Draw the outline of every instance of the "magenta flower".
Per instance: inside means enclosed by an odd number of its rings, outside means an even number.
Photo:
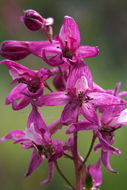
[[[21,83],[15,86],[6,98],[6,104],[12,104],[13,109],[18,110],[23,108],[29,104],[30,103],[34,104],[34,102],[37,98],[43,94],[44,88],[44,81],[48,79],[51,75],[50,71],[47,69],[42,68],[39,71],[33,70],[28,69],[28,68],[17,63],[9,60],[3,60],[5,61],[1,61],[0,64],[4,64],[8,67],[10,75],[12,76],[13,81],[12,83],[16,82]],[[18,100],[22,100],[18,103],[16,101]]]
[[[93,89],[92,77],[89,68],[84,63],[80,61],[80,63],[75,65],[72,69],[69,75],[66,86],[67,90],[67,92],[52,92],[52,93],[41,96],[36,103],[37,106],[54,106],[59,105],[66,104],[61,116],[61,122],[65,124],[70,124],[73,122],[75,122],[78,115],[81,114],[88,120],[93,123],[99,125],[99,121],[98,117],[96,113],[96,109],[102,107],[106,106],[110,106],[114,104],[121,104],[125,103],[124,100],[104,92],[97,90],[99,91]]]
[[[59,65],[65,62],[71,61],[75,62],[77,60],[84,58],[92,57],[97,55],[99,51],[97,47],[85,46],[80,46],[80,36],[78,27],[73,18],[65,16],[64,22],[61,28],[59,35],[53,39],[51,44],[49,41],[32,42],[24,41],[6,41],[1,44],[0,55],[7,59],[18,60],[25,58],[27,56],[32,53],[33,54],[40,57],[41,58],[47,63],[52,66],[57,65]],[[51,18],[47,19],[42,18],[36,11],[30,10],[25,11],[26,16],[22,17],[22,19],[25,23],[31,27],[36,28],[36,29],[42,27],[47,36],[51,39],[51,26],[50,26],[53,22]],[[47,58],[47,56],[54,56],[51,58]],[[30,25],[32,21],[33,25]],[[42,25],[41,27],[41,23],[43,23]]]
[[[101,157],[102,162],[108,170],[112,172],[116,172],[115,170],[111,168],[110,163],[110,158],[111,154],[115,154],[117,155],[121,154],[120,150],[114,147],[112,147],[112,144],[114,144],[114,131],[118,130],[123,125],[127,125],[127,110],[119,106],[118,108],[116,107],[114,107],[110,108],[110,112],[108,109],[106,113],[106,109],[103,114],[102,112],[102,118],[103,126],[99,133],[97,133],[97,135],[99,139],[100,143],[95,147],[95,151],[100,147],[102,148]],[[121,110],[122,108],[122,112]]]
[[[99,51],[98,47],[86,46],[80,46],[80,33],[77,25],[73,18],[68,16],[65,16],[64,18],[64,22],[62,26],[58,35],[53,39],[59,42],[59,44],[57,47],[58,52],[57,52],[55,56],[51,58],[46,58],[48,55],[53,56],[51,52],[50,54],[48,47],[43,50],[43,59],[50,65],[59,65],[65,62],[71,61],[76,62],[77,60],[81,60],[82,58],[86,58],[93,57],[98,55]]]
[[[58,172],[72,190],[83,190],[81,189],[97,190],[102,183],[102,172],[101,163],[110,171],[116,173],[116,171],[110,166],[110,158],[112,154],[118,155],[122,152],[112,144],[114,143],[115,132],[124,125],[127,126],[127,101],[121,98],[123,96],[127,96],[127,91],[119,92],[121,82],[117,83],[116,88],[105,90],[93,81],[92,75],[90,69],[84,61],[83,58],[87,58],[97,56],[99,52],[98,47],[86,46],[80,45],[80,33],[77,25],[74,19],[68,16],[64,16],[64,21],[61,27],[58,35],[52,38],[52,32],[53,18],[44,18],[37,12],[31,9],[27,9],[21,19],[29,30],[35,31],[40,30],[44,32],[48,39],[47,41],[16,41],[12,40],[1,42],[0,51],[1,56],[10,60],[6,60],[0,61],[0,64],[6,65],[12,78],[11,84],[18,83],[11,91],[6,98],[5,104],[11,104],[14,110],[18,110],[22,109],[30,104],[32,108],[27,121],[27,128],[24,130],[14,130],[9,133],[0,139],[0,142],[11,140],[15,143],[21,144],[21,148],[33,150],[31,160],[25,176],[29,176],[31,174],[42,164],[44,160],[48,160],[49,173],[48,178],[40,183],[43,184],[50,182],[53,176],[54,166],[55,166]],[[38,70],[32,70],[11,60],[19,60],[23,59],[31,54],[32,54],[38,57],[53,68],[42,68]],[[40,107],[47,106],[57,106],[59,105],[65,105],[61,114],[55,121],[47,125],[42,115],[39,110]],[[91,141],[89,149],[84,158],[80,154],[79,146],[78,145],[79,131],[85,131],[87,130],[92,131],[93,137]],[[59,159],[64,156],[73,162],[74,166],[75,180],[76,182],[74,186],[63,172],[57,161]],[[55,135],[65,124],[67,126],[66,135],[73,134],[65,142],[55,139]],[[93,148],[95,153],[100,149],[100,155],[98,159],[94,164],[88,165],[87,162]],[[47,81],[49,78],[54,80],[52,82],[57,92],[53,91],[54,90]],[[45,88],[47,88],[51,93],[45,94]],[[94,143],[98,140],[97,144]]]
[[[111,168],[110,163],[110,158],[111,154],[115,154],[117,155],[121,154],[120,150],[112,146],[114,143],[114,131],[115,131],[121,127],[123,125],[127,125],[127,109],[123,109],[125,108],[125,105],[117,105],[116,103],[116,105],[105,107],[105,109],[103,109],[102,115],[100,121],[100,126],[96,124],[93,124],[93,123],[86,120],[76,123],[70,126],[70,128],[65,132],[68,134],[76,132],[83,130],[93,130],[95,134],[98,138],[99,140],[99,144],[97,144],[95,148],[95,152],[99,149],[97,148],[101,148],[101,160],[104,165],[108,170],[112,172],[117,172]]]
[[[101,116],[100,121],[100,125],[96,124],[86,120],[82,121],[81,121],[70,126],[70,128],[65,132],[68,134],[76,132],[83,130],[93,130],[95,134],[98,138],[99,140],[99,144],[97,144],[95,148],[95,153],[99,147],[100,149],[101,147],[101,160],[105,167],[110,171],[115,173],[117,172],[113,169],[112,168],[110,164],[110,157],[112,154],[116,154],[117,155],[121,154],[120,150],[112,146],[114,143],[114,131],[115,131],[121,127],[123,125],[127,125],[127,109],[125,109],[126,101],[121,100],[125,103],[120,104],[117,99],[117,103],[119,104],[115,104],[116,100],[111,99],[115,102],[113,103],[112,101],[112,105],[108,106],[105,106],[101,107],[100,111],[102,115]],[[114,97],[118,96],[119,97],[120,96],[118,92],[118,84],[117,87],[114,92]],[[126,95],[125,91],[124,93],[120,93],[123,95]]]
[[[112,168],[110,164],[110,156],[113,154],[117,155],[121,154],[121,151],[118,149],[112,146],[112,145],[114,142],[114,138],[113,134],[112,134],[109,132],[105,133],[107,132],[102,133],[98,132],[97,135],[99,139],[99,144],[97,144],[94,150],[97,151],[97,150],[100,146],[101,150],[101,160],[105,167],[110,171],[114,173],[115,173],[117,172],[113,169]]]
[[[77,25],[73,18],[68,16],[65,16],[64,18],[64,22],[61,28],[58,36],[57,37],[60,43],[62,51],[64,57],[70,58],[70,59],[76,56],[78,58],[83,58],[92,57],[98,55],[99,51],[97,47],[85,46],[80,46],[80,33]]]
[[[42,182],[41,183],[41,184],[45,184],[51,181],[53,173],[53,171],[54,161],[59,158],[65,153],[63,152],[67,152],[71,151],[71,146],[69,142],[64,142],[57,140],[52,140],[48,131],[48,129],[45,124],[42,117],[36,108],[37,107],[33,107],[33,109],[29,116],[28,121],[28,126],[24,131],[20,130],[16,130],[12,131],[4,137],[0,138],[0,142],[2,142],[8,140],[13,140],[15,144],[16,143],[21,143],[21,148],[30,149],[28,148],[33,148],[32,158],[31,159],[28,170],[25,175],[25,176],[29,176],[35,169],[39,167],[42,162],[46,159],[48,160],[49,171],[49,175],[47,179]]]

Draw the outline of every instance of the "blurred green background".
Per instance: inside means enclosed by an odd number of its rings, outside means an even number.
[[[100,50],[100,54],[96,58],[91,58],[86,60],[92,70],[93,76],[95,81],[105,89],[114,88],[117,81],[122,81],[122,89],[127,90],[127,68],[126,64],[127,60],[127,1],[107,0],[37,0],[0,0],[0,41],[7,40],[44,40],[45,38],[41,32],[34,32],[28,31],[20,21],[19,16],[23,15],[22,10],[29,9],[34,9],[39,12],[45,17],[52,17],[55,19],[54,30],[54,34],[57,34],[63,21],[63,16],[68,15],[74,17],[79,26],[81,34],[81,44],[95,46],[99,46]],[[40,187],[39,182],[45,179],[48,173],[47,166],[47,161],[29,177],[24,180],[23,175],[27,169],[31,154],[31,150],[21,150],[19,145],[14,145],[10,142],[0,143],[0,189],[5,190],[39,190],[43,189],[46,190],[67,189],[67,187],[63,180],[58,176],[56,170],[55,172],[53,180],[50,184]],[[1,123],[0,128],[0,136],[2,136],[14,129],[24,129],[26,126],[27,117],[30,110],[30,107],[17,112],[12,110],[10,106],[5,106],[4,103],[5,96],[8,94],[12,87],[10,84],[11,79],[6,68],[1,65],[0,74],[0,119]],[[123,127],[116,135],[116,139],[115,146],[119,148],[123,152],[121,156],[112,156],[111,161],[112,167],[118,171],[119,171],[119,175],[110,173],[104,167],[103,184],[100,190],[114,190],[127,189],[127,140],[126,127]],[[42,111],[47,124],[57,119],[63,107],[58,108],[43,108]],[[91,136],[91,132],[82,132],[80,135],[79,147],[83,155],[87,152]],[[29,56],[29,57],[19,62],[33,69],[37,69],[45,66],[43,62],[33,56]],[[73,175],[74,177],[72,166],[69,160],[64,158],[59,161],[59,163],[65,174],[67,174],[73,183]],[[64,133],[65,129],[59,131],[55,138],[59,139],[66,140]],[[98,159],[99,154],[93,154],[88,162],[91,164]]]

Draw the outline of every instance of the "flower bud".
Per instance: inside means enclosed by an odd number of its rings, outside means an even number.
[[[92,188],[93,186],[92,176],[89,174],[87,174],[85,180],[85,189],[87,190]]]
[[[23,41],[18,41],[8,40],[10,41],[5,41],[1,44],[0,49],[0,55],[5,58],[13,60],[19,60],[24,58],[28,55],[30,54],[30,53],[27,47],[27,43]]]
[[[53,82],[53,83],[55,87],[58,91],[64,91],[65,89],[65,85],[63,79],[62,81],[62,76],[59,74],[58,74],[54,77]]]
[[[35,31],[41,29],[43,22],[45,22],[45,18],[44,20],[43,18],[40,14],[35,11],[31,9],[27,9],[29,10],[24,11],[25,15],[21,17],[21,19],[29,30]]]
[[[52,37],[52,26],[50,25],[53,25],[54,19],[52,18],[47,18],[47,19],[42,17],[39,13],[31,9],[27,9],[29,10],[24,11],[25,15],[21,17],[21,21],[23,21],[28,29],[34,31],[38,31],[36,30],[42,29],[42,30],[48,38],[50,41]]]

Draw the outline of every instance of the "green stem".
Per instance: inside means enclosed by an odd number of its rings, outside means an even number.
[[[78,168],[79,168],[78,152],[78,145],[77,147],[78,135],[76,131],[74,134],[74,160],[75,170],[76,184],[76,190],[81,190],[80,183],[80,172]]]
[[[73,160],[73,157],[70,155],[66,153],[64,153],[64,156],[72,160]]]
[[[45,82],[44,84],[47,89],[51,92],[53,92],[53,91],[49,85],[48,85],[46,81]]]
[[[81,166],[80,166],[79,170],[81,170],[87,161],[89,157],[93,147],[94,143],[96,139],[96,137],[94,133],[92,139],[91,144],[85,158],[84,157],[84,161],[83,161]]]
[[[75,190],[75,188],[65,176],[61,170],[59,166],[57,161],[53,162],[55,163],[55,166],[57,170],[60,175],[70,187],[74,190]]]
[[[73,157],[75,169],[75,173],[76,183],[76,190],[81,190],[81,182],[80,184],[81,180],[81,173],[79,169],[79,163],[80,163],[78,151],[78,132],[76,132],[73,134],[74,138],[74,142]],[[76,122],[78,122],[78,117],[77,115]]]

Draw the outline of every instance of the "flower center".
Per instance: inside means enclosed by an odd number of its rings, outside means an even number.
[[[40,80],[37,76],[36,78],[27,80],[25,78],[21,78],[17,80],[19,81],[17,82],[27,84],[27,86],[30,92],[35,93],[40,87]]]
[[[85,92],[80,91],[78,95],[78,100],[80,108],[81,107],[83,103],[83,102],[87,102],[86,103],[90,101],[91,100],[92,100],[94,99],[90,97],[86,95],[86,97],[84,93]]]
[[[65,45],[63,49],[62,48],[62,53],[63,57],[67,58],[72,59],[72,55],[73,57],[72,53],[69,48],[67,44],[69,42],[65,41]]]
[[[55,152],[55,150],[54,146],[50,143],[49,143],[45,146],[38,145],[37,147],[40,155],[45,155],[46,158],[50,158]]]
[[[84,93],[83,92],[79,92],[78,97],[79,106],[81,107],[83,103],[83,102]]]

